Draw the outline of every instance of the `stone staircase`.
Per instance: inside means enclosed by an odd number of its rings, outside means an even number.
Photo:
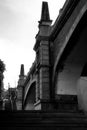
[[[43,111],[12,111],[14,112],[10,111],[0,111],[0,130],[4,129],[9,130],[19,130],[17,129],[26,130],[87,130],[87,117],[84,113],[80,112],[76,113],[78,112],[66,112],[62,113],[64,112],[50,111],[47,112]]]

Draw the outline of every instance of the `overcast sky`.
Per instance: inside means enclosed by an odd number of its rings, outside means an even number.
[[[29,69],[34,61],[35,57],[35,52],[33,51],[33,47],[35,43],[35,37],[38,31],[38,22],[40,19],[41,14],[41,10],[42,0],[0,0],[0,59],[4,62],[6,66],[6,70],[4,73],[4,85],[6,89],[8,85],[9,82],[11,87],[15,87],[15,85],[17,85],[18,78],[20,71],[20,65],[23,64],[24,64],[25,68],[25,74],[27,74],[29,70]],[[45,0],[48,1],[50,13],[50,16],[53,21],[54,22],[57,17],[59,13],[59,9],[62,8],[63,4],[64,4],[65,0]]]

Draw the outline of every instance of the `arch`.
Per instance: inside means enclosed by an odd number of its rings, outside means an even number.
[[[68,47],[71,39],[73,39],[71,38],[76,35],[72,35],[75,34],[76,29],[77,29],[81,22],[80,22],[82,18],[84,19],[85,14],[86,16],[87,10],[87,3],[86,3],[81,10],[77,17],[70,30],[67,36],[66,37],[65,41],[60,51],[60,52],[57,57],[56,60],[53,71],[53,83],[54,85],[52,86],[55,86],[56,74],[58,71],[58,67],[59,67],[61,62],[66,58],[67,53],[65,52],[69,52],[67,50],[68,48],[72,49],[72,45],[69,46],[71,47]],[[63,67],[63,64],[61,64],[61,67]]]
[[[87,84],[86,80],[84,80],[81,78],[80,78],[82,70],[84,66],[87,61],[87,34],[86,36],[87,32],[87,9],[84,13],[84,14],[80,20],[71,36],[66,45],[63,51],[56,67],[54,85],[56,89],[56,91],[54,88],[54,96],[57,94],[59,94],[56,96],[61,95],[68,95],[68,94],[72,95],[76,95],[78,99],[78,104],[80,104],[84,103],[84,105],[82,105],[79,107],[84,106],[83,110],[85,108],[86,112],[87,110],[87,104],[86,106],[87,101],[86,99],[87,93],[86,88]],[[73,65],[77,65],[75,64],[73,64],[72,67],[73,67],[71,71],[71,68],[70,63],[69,65],[68,63],[69,67],[66,71],[65,69],[67,68],[66,66],[67,60],[68,58],[68,62],[75,51],[75,55],[74,56],[78,55],[78,57],[78,58],[82,56],[83,57],[83,61],[81,57],[81,61],[82,60],[77,68],[77,71],[76,68],[75,70]],[[72,75],[75,76],[75,73],[77,77],[74,77],[73,80],[71,79],[72,77],[71,78]],[[79,50],[80,51],[76,52],[77,49],[75,48],[79,48]],[[74,59],[75,59],[74,61],[76,62],[76,58],[77,60],[76,56]],[[67,70],[70,70],[68,74],[68,71]],[[82,55],[79,56],[79,54],[80,54]],[[84,85],[82,88],[83,83]],[[79,67],[79,72],[78,70]],[[63,80],[63,85],[62,83]],[[71,82],[74,81],[73,83]],[[57,93],[55,93],[56,92],[57,90]],[[72,51],[74,50],[74,52]],[[74,75],[73,74],[74,71]],[[67,72],[67,76],[66,74]],[[62,81],[61,79],[62,77]],[[60,71],[62,72],[59,72]]]
[[[36,83],[36,79],[33,79],[30,83],[24,95],[24,102],[26,98],[26,97],[31,86],[35,81]]]
[[[84,68],[84,64],[87,67],[87,33],[87,10],[86,10],[80,20],[72,34],[67,43],[63,51],[56,67],[54,85],[54,98],[61,100],[59,99],[65,100],[65,96],[71,96],[66,100],[70,99],[70,97],[72,97],[71,100],[75,95],[76,99],[76,108],[78,104],[78,108],[83,110],[87,111],[87,77],[86,68]],[[85,69],[85,73],[81,70],[83,70]],[[73,103],[73,100],[69,101]]]
[[[28,90],[27,94],[24,101],[24,109],[27,110],[34,110],[34,104],[36,100],[36,82],[35,81],[31,83]]]
[[[55,91],[55,96],[57,93],[57,96],[65,95],[76,96],[78,100],[78,103],[81,109],[83,109],[87,111],[87,102],[86,98],[87,94],[87,77],[85,74],[86,78],[85,79],[83,71],[84,66],[87,62],[87,10],[86,10],[83,16],[80,20],[68,42],[64,49],[63,53],[62,53],[57,66],[56,69],[55,82],[55,86],[56,90]],[[85,71],[86,73],[86,69],[87,69],[86,67]]]

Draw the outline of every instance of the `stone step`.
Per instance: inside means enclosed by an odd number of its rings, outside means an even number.
[[[8,111],[0,111],[0,130],[2,129],[6,129],[7,130],[7,128],[12,130],[16,130],[20,128],[21,130],[25,129],[24,130],[30,129],[28,130],[36,130],[36,128],[42,130],[50,129],[51,130],[56,130],[54,129],[63,130],[67,129],[74,130],[82,130],[87,129],[87,116],[83,113],[67,113],[69,112],[64,113],[49,111],[51,112],[39,111],[12,111],[14,112]]]

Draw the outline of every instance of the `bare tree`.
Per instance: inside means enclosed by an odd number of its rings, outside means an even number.
[[[4,79],[3,73],[5,70],[5,66],[4,62],[0,59],[0,109],[2,109],[2,104],[3,102],[2,97],[3,85],[3,77]]]

